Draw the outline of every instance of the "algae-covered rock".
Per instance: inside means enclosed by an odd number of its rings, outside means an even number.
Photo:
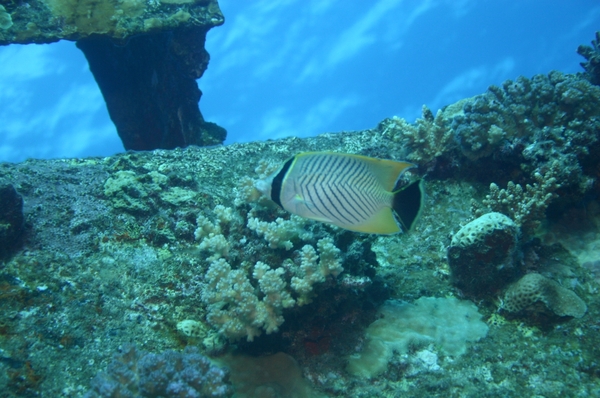
[[[489,296],[503,287],[507,280],[514,271],[514,255],[517,244],[519,230],[516,224],[508,217],[500,213],[491,212],[484,215],[463,226],[454,236],[448,249],[448,259],[455,285],[466,294],[476,297],[484,297]]]
[[[16,242],[21,234],[24,222],[23,207],[23,199],[16,191],[12,184],[0,184],[0,257],[14,251]]]
[[[21,2],[5,2],[0,10],[0,45],[16,43],[24,44],[33,43],[49,43],[64,39],[69,40],[77,40],[95,35],[100,35],[120,40],[136,35],[170,29],[202,26],[208,28],[222,24],[224,20],[216,0],[191,0],[177,3],[139,0],[35,0],[27,2],[26,6]]]

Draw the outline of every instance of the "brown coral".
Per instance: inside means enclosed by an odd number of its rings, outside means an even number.
[[[526,275],[509,287],[505,294],[502,308],[509,312],[518,312],[525,309],[535,303],[540,302],[544,303],[546,307],[558,316],[570,316],[578,318],[583,317],[587,310],[585,302],[578,297],[575,293],[561,286],[556,282],[537,273],[531,273]]]

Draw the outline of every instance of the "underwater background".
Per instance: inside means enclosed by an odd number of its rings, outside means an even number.
[[[570,71],[549,67],[526,76],[505,76],[476,93],[421,106],[416,121],[398,111],[383,115],[374,123],[308,137],[291,132],[292,137],[218,145],[125,152],[105,157],[71,157],[0,163],[0,397],[230,397],[497,397],[600,397],[600,33],[591,25],[584,39],[568,50],[582,64]],[[398,188],[421,179],[424,192],[422,210],[411,231],[390,235],[358,233],[288,213],[258,189],[294,155],[315,150],[410,162],[415,165],[399,177]],[[218,16],[217,2],[169,2],[158,5],[187,23],[199,8]],[[422,15],[431,7],[450,7],[458,19],[477,5],[463,1],[462,7],[424,3]],[[4,8],[14,17],[24,6],[10,3]],[[148,17],[144,26],[154,29],[159,22]],[[1,39],[15,33],[12,25],[4,29]],[[247,116],[249,132],[256,122]],[[368,102],[377,101],[378,87]],[[241,16],[228,22],[244,24]]]
[[[528,0],[515,2],[491,1],[464,1],[383,0],[374,2],[320,1],[249,1],[221,0],[219,4],[226,22],[206,34],[206,48],[211,57],[208,68],[198,83],[203,93],[200,108],[205,118],[227,129],[227,143],[298,136],[305,137],[328,132],[353,131],[371,128],[385,118],[395,115],[413,122],[419,115],[424,103],[434,112],[455,101],[484,92],[488,86],[521,76],[529,77],[554,70],[570,73],[579,72],[581,59],[575,51],[578,45],[588,42],[600,24],[600,6],[595,0],[562,1]],[[104,101],[84,56],[71,41],[64,40],[50,45],[20,45],[0,46],[0,150],[0,160],[16,162],[29,158],[51,158],[114,155],[124,148],[109,117]],[[23,8],[38,1],[18,3],[7,0],[7,7],[13,3]]]

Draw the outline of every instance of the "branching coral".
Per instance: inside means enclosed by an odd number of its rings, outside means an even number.
[[[248,218],[247,226],[250,230],[255,231],[258,235],[262,235],[269,244],[270,248],[284,248],[289,251],[293,246],[292,240],[299,238],[306,240],[311,239],[311,234],[303,228],[308,221],[298,216],[293,215],[287,220],[280,217],[273,222],[268,222],[262,221],[255,217]]]
[[[205,216],[201,214],[196,218],[197,227],[194,234],[196,239],[200,241],[199,249],[213,253],[206,260],[212,261],[222,257],[228,257],[230,248],[230,245],[227,239],[222,233],[223,228],[233,222],[235,218],[235,214],[232,208],[225,207],[221,205],[217,205],[214,210],[216,220],[214,223]]]
[[[223,335],[233,340],[246,337],[250,342],[264,330],[267,334],[275,332],[284,321],[282,314],[283,309],[310,302],[315,284],[324,282],[329,275],[336,276],[343,271],[340,259],[340,250],[336,248],[331,239],[323,238],[317,244],[319,255],[311,245],[305,245],[301,251],[301,265],[291,279],[291,287],[299,296],[297,302],[292,297],[292,291],[287,286],[286,270],[281,267],[274,269],[259,260],[253,267],[251,280],[244,269],[233,269],[229,263],[222,258],[213,260],[206,274],[206,282],[202,295],[202,300],[207,306],[207,320]]]
[[[434,116],[430,109],[423,105],[422,112],[422,118],[417,119],[416,124],[411,124],[402,118],[394,117],[383,121],[379,128],[383,130],[383,135],[389,135],[391,139],[399,143],[403,146],[407,146],[411,152],[407,154],[406,159],[419,163],[428,163],[441,156],[449,149],[453,143],[453,132],[447,127],[446,120],[446,114],[440,111]]]
[[[595,35],[595,40],[591,41],[592,46],[580,45],[577,50],[578,53],[586,59],[586,62],[580,63],[585,70],[591,82],[596,85],[600,85],[600,32],[597,31]]]
[[[282,309],[294,306],[294,301],[285,290],[286,284],[280,277],[285,271],[280,268],[274,270],[259,261],[254,267],[253,278],[258,281],[258,289],[253,286],[243,269],[234,269],[223,259],[217,259],[211,264],[206,275],[206,284],[201,298],[208,308],[207,320],[218,329],[221,334],[232,339],[238,339],[244,337],[251,341],[264,330],[268,333],[275,332],[284,320],[281,315]]]
[[[502,213],[510,217],[521,229],[524,233],[531,233],[538,227],[540,223],[545,217],[545,211],[551,201],[556,195],[555,191],[561,186],[553,175],[554,171],[550,169],[543,175],[537,172],[534,175],[536,182],[531,185],[527,184],[524,189],[520,184],[516,184],[511,181],[508,182],[507,188],[501,189],[494,182],[490,186],[490,192],[483,201],[483,204],[487,206],[491,211]]]
[[[336,278],[343,270],[340,259],[340,251],[333,243],[332,239],[328,238],[320,239],[317,244],[319,255],[311,245],[305,245],[301,251],[301,264],[296,276],[292,277],[291,282],[292,288],[299,294],[298,305],[303,305],[312,301],[313,284],[325,282],[327,276],[332,275]]]

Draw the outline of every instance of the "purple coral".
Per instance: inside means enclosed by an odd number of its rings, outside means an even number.
[[[226,374],[224,370],[212,365],[208,358],[202,355],[196,347],[188,346],[182,353],[168,350],[160,354],[155,354],[139,351],[133,346],[126,346],[114,359],[108,367],[106,372],[100,372],[92,381],[92,388],[86,393],[85,397],[130,397],[134,396],[145,397],[224,397],[230,395],[230,389],[225,380]]]

